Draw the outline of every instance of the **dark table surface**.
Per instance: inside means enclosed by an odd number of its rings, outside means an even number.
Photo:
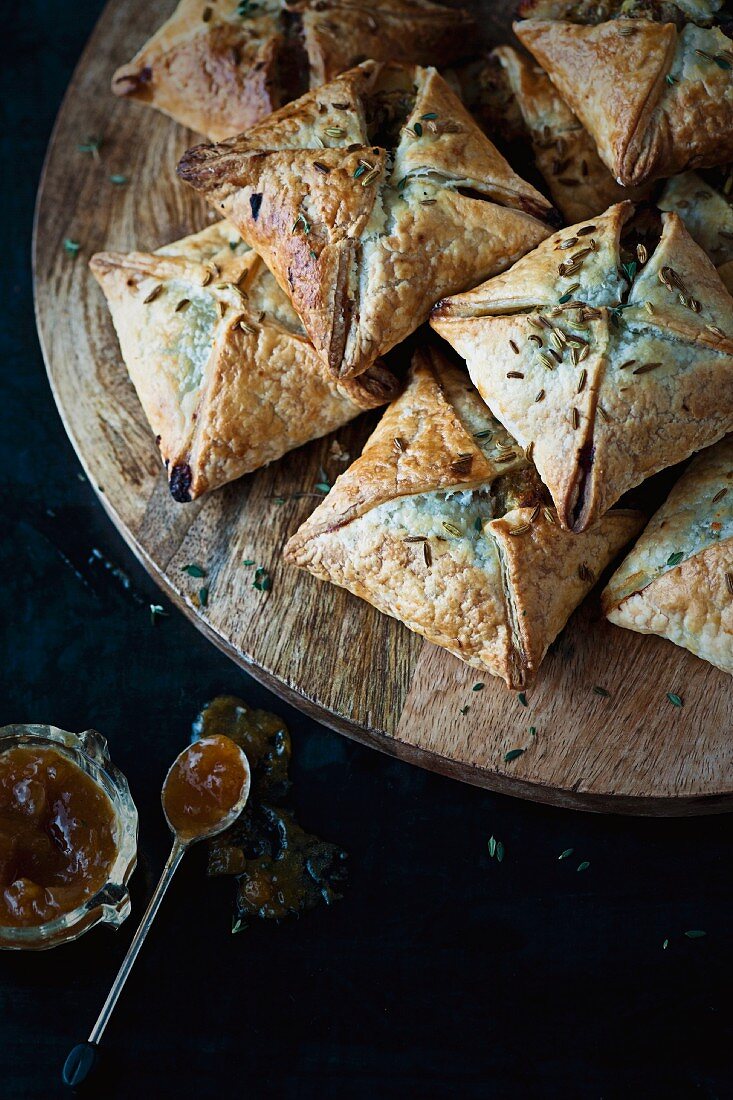
[[[350,851],[350,881],[342,901],[293,921],[230,934],[232,881],[204,878],[205,854],[195,850],[182,866],[106,1033],[105,1096],[392,1097],[723,1097],[733,1095],[731,1003],[731,816],[659,821],[584,815],[503,798],[411,768],[326,731],[273,697],[220,654],[176,611],[151,627],[148,605],[165,601],[125,547],[86,482],[54,408],[35,334],[30,266],[32,208],[46,143],[66,84],[102,1],[78,0],[67,6],[26,0],[3,20],[0,76],[3,249],[0,341],[4,412],[0,444],[6,503],[0,549],[1,723],[32,721],[103,732],[141,811],[140,862],[132,882],[133,916],[118,933],[99,927],[77,943],[42,955],[4,954],[0,957],[0,1097],[60,1097],[59,1071],[68,1048],[88,1033],[169,848],[157,794],[169,761],[187,740],[191,720],[204,700],[224,690],[283,714],[294,736],[295,802],[304,825]],[[486,843],[492,834],[506,845],[504,862],[489,859]],[[128,588],[105,562],[125,571]],[[705,938],[686,938],[690,929],[705,930]]]

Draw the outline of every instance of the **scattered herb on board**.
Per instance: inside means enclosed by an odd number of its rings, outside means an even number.
[[[69,238],[66,238],[63,243],[64,250],[69,253],[75,256],[79,251],[81,246],[80,243]]]
[[[602,697],[606,698],[610,698],[611,694],[608,690],[599,685],[594,685],[592,689],[594,693]]]
[[[478,682],[473,685],[472,690],[472,691],[477,692],[482,691],[485,685],[483,682]]]
[[[683,552],[675,552],[670,555],[666,563],[669,568],[677,566],[682,560],[683,558]]]
[[[154,626],[159,618],[168,616],[168,612],[164,609],[162,605],[151,604],[149,605],[150,613],[150,617],[151,625]]]
[[[253,14],[260,6],[258,3],[253,3],[252,0],[241,0],[237,8],[237,14],[242,17],[246,17]]]
[[[251,566],[255,564],[255,561],[252,559],[244,559],[242,564],[245,566]]]
[[[208,587],[201,587],[198,593],[199,603],[201,607],[208,607],[209,591]]]
[[[504,755],[504,763],[510,763],[518,758],[525,753],[525,749],[521,748],[517,748],[508,751]]]
[[[470,705],[465,705],[461,708],[460,709],[460,713],[464,716],[468,713],[470,709]]]
[[[121,186],[126,184],[128,181],[128,177],[122,174],[111,174],[109,177],[110,182],[115,185]]]
[[[99,147],[100,149],[102,139],[95,136],[91,136],[86,139],[86,141],[78,145],[78,150],[83,153],[91,154],[97,159],[99,159]]]
[[[255,571],[252,587],[259,591],[265,592],[270,590],[272,584],[270,575],[266,568],[260,565]]]
[[[526,697],[526,693],[520,692],[517,697],[520,704],[526,707],[528,706],[527,698]]]
[[[689,939],[698,939],[706,937],[706,932],[703,930],[688,930],[683,934]]]
[[[530,725],[529,730],[529,734],[531,737],[535,737],[537,732],[536,727]]]
[[[577,872],[583,872],[587,870],[590,866],[590,862],[586,860],[580,863],[577,868]]]
[[[564,860],[568,858],[573,854],[574,850],[573,848],[566,848],[558,857],[558,861]]]
[[[679,708],[683,706],[683,701],[681,697],[677,694],[668,692],[667,697],[670,703],[674,706]]]
[[[191,564],[184,566],[182,571],[195,578],[202,578],[207,574],[203,568],[196,564],[191,563]]]

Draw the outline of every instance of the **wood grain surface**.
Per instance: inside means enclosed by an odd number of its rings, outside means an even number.
[[[668,642],[619,630],[599,618],[597,592],[580,608],[548,656],[526,706],[497,680],[481,675],[347,593],[282,564],[279,552],[314,504],[315,485],[322,467],[332,481],[345,466],[333,456],[333,438],[353,459],[376,421],[376,413],[190,505],[176,505],[169,494],[152,437],[125,370],[103,296],[87,269],[87,259],[98,250],[153,249],[204,226],[210,218],[200,199],[174,177],[175,164],[196,136],[149,109],[115,99],[108,89],[112,71],[133,53],[175,5],[163,0],[115,0],[107,7],[79,63],[54,129],[38,197],[34,256],[38,326],[49,377],[63,421],[86,472],[117,529],[167,594],[215,644],[285,699],[339,731],[419,765],[503,792],[555,804],[603,811],[675,815],[716,812],[733,807],[733,680]],[[490,40],[498,40],[513,4],[485,3],[481,23]],[[248,558],[269,569],[272,590],[256,591]],[[190,562],[206,567],[206,582],[194,579],[182,570]],[[91,134],[102,139],[97,156],[78,149]],[[209,589],[208,606],[199,606],[198,591],[205,582]],[[77,255],[64,250],[64,239],[80,242]],[[504,754],[518,747],[527,751],[507,764]],[[667,691],[683,697],[681,709],[669,704]],[[128,177],[125,186],[110,182],[113,173]]]

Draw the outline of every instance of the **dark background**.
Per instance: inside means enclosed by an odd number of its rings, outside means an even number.
[[[128,778],[141,815],[140,864],[132,882],[133,916],[117,934],[103,927],[52,953],[0,955],[0,1096],[11,1098],[62,1096],[58,1075],[68,1048],[88,1034],[170,846],[157,795],[167,766],[188,738],[191,721],[204,700],[224,690],[283,714],[295,738],[295,802],[304,825],[350,851],[350,881],[342,901],[295,921],[229,934],[233,883],[204,878],[204,852],[194,850],[183,863],[105,1036],[104,1094],[113,1097],[343,1097],[723,1097],[733,1095],[731,1003],[731,817],[660,821],[583,815],[506,799],[411,768],[326,731],[271,696],[214,649],[159,593],[108,522],[67,441],[48,388],[34,327],[30,265],[31,213],[45,146],[68,78],[102,4],[100,0],[55,4],[29,1],[6,8],[0,51],[2,218],[0,345],[3,392],[0,450],[5,505],[0,544],[0,722],[49,722],[73,730],[99,728]],[[492,833],[506,845],[504,863],[488,859],[487,842]],[[160,601],[171,614],[152,627],[148,607]],[[689,929],[705,930],[705,939],[686,939]],[[571,846],[574,856],[560,863],[558,854]]]

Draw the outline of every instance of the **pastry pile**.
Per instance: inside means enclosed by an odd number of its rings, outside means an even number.
[[[514,30],[526,53],[505,44],[470,60],[473,23],[467,12],[425,0],[208,0],[182,0],[170,19],[113,78],[114,93],[154,106],[210,139],[183,154],[177,175],[206,199],[219,222],[153,252],[98,253],[90,266],[107,299],[125,362],[160,450],[173,498],[185,503],[275,460],[298,463],[296,448],[339,427],[366,409],[387,406],[361,453],[286,544],[283,559],[349,591],[465,661],[519,690],[531,683],[550,644],[626,543],[641,536],[601,593],[603,612],[619,627],[662,636],[733,674],[733,26],[717,0],[524,0]],[[695,455],[665,500],[652,483],[642,512],[632,490]]]

